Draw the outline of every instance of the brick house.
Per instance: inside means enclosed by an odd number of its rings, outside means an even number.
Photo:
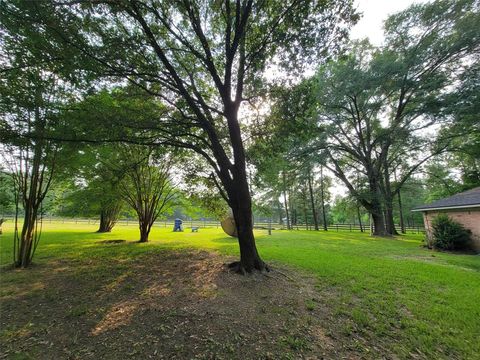
[[[471,230],[472,234],[473,245],[476,251],[480,252],[480,187],[472,189],[447,198],[441,199],[432,203],[416,207],[412,211],[422,212],[423,216],[426,234],[427,238],[431,241],[432,231],[431,223],[433,218],[441,213],[445,213],[452,219],[460,223],[466,228]]]

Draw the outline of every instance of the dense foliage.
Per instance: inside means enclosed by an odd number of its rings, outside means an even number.
[[[463,250],[468,249],[470,242],[470,236],[471,232],[463,227],[464,226],[452,219],[447,214],[440,214],[434,218],[432,222],[432,235],[433,239],[432,246],[437,249],[446,250]]]

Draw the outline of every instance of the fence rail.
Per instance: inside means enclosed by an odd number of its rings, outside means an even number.
[[[88,224],[95,225],[99,223],[99,219],[79,218],[49,217],[44,217],[43,222],[47,224],[55,222],[59,223],[80,224]],[[184,220],[182,225],[186,228],[196,227],[203,228],[220,228],[221,226],[219,221],[209,220]],[[342,224],[329,224],[327,228],[330,231],[339,231],[360,232],[361,230],[359,223],[344,223]],[[253,226],[257,229],[285,230],[287,225],[261,220],[263,221],[255,221]],[[174,220],[166,219],[158,220],[154,223],[154,227],[173,228]],[[135,226],[139,224],[136,219],[121,219],[117,221],[116,226]],[[291,226],[291,230],[314,230],[313,224],[295,224]],[[422,233],[425,231],[423,227],[419,225],[417,226],[409,226],[405,227],[406,233]],[[364,232],[369,232],[370,230],[368,224],[362,226]],[[10,216],[3,216],[8,222],[12,222],[14,218]],[[397,231],[400,231],[400,224],[395,224]],[[321,231],[323,229],[323,225],[319,225]]]

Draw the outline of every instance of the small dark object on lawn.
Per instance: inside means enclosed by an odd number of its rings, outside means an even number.
[[[173,231],[176,232],[178,231],[183,232],[183,224],[182,226],[183,221],[182,220],[177,218],[174,222],[174,226]]]
[[[199,228],[200,227],[192,227],[191,230],[193,232],[198,232]]]

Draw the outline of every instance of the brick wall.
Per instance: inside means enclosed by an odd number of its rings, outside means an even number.
[[[462,224],[466,228],[471,230],[474,247],[476,250],[480,252],[480,207],[476,208],[462,209],[455,210],[431,211],[427,211],[423,213],[425,228],[427,237],[431,242],[431,223],[434,217],[436,217],[440,213],[445,213],[452,219]]]

